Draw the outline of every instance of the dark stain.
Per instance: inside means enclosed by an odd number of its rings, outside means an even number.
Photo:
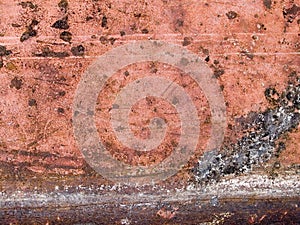
[[[116,40],[116,38],[111,37],[109,38],[105,36],[101,36],[99,39],[101,43],[102,44],[106,44],[110,43],[112,46]]]
[[[210,57],[208,55],[205,59],[206,62],[209,62],[210,61]]]
[[[26,9],[24,8],[29,8],[35,10],[33,9],[37,9],[37,5],[32,3],[31,1],[27,1],[25,2],[21,2],[17,4],[19,5],[23,8]]]
[[[285,7],[283,10],[283,15],[287,22],[292,23],[294,20],[298,15],[300,11],[300,7],[299,7],[295,4],[290,8],[286,9]]]
[[[254,54],[244,50],[245,51],[241,51],[241,54],[246,56],[248,58],[252,60],[254,58]]]
[[[201,46],[200,48],[199,46],[199,52],[200,50],[203,54],[208,55],[209,55],[209,50]]]
[[[271,9],[272,4],[272,0],[263,0],[263,2],[264,6],[268,9]]]
[[[0,59],[0,67],[1,69],[4,65],[3,61],[4,60]]]
[[[175,26],[182,27],[184,26],[184,20],[182,19],[177,19],[175,23]]]
[[[218,66],[219,62],[218,60],[214,60],[213,62],[216,66],[217,64]]]
[[[106,16],[103,16],[102,19],[101,23],[101,27],[106,28],[107,28],[107,26],[108,20]]]
[[[102,45],[103,44],[107,44],[109,42],[107,37],[105,36],[101,36],[99,39]]]
[[[120,36],[122,36],[126,35],[125,31],[120,31]]]
[[[13,53],[12,52],[11,50],[7,50],[6,46],[4,46],[0,45],[0,56],[7,56]]]
[[[180,3],[176,6],[171,6],[170,10],[168,14],[169,14],[171,23],[172,29],[177,32],[183,33],[185,29],[189,24],[186,20],[185,22],[186,11],[185,7],[179,2],[177,3]]]
[[[59,93],[59,96],[65,96],[66,92],[64,91],[59,91],[58,95]]]
[[[59,107],[57,110],[57,112],[63,114],[65,111],[63,108]]]
[[[227,18],[231,20],[231,19],[235,19],[238,15],[235,11],[230,11],[226,13]]]
[[[69,18],[65,17],[63,19],[59,20],[56,21],[51,27],[58,29],[62,29],[65,30],[69,28],[68,22],[67,19]]]
[[[58,7],[59,7],[61,11],[66,12],[67,12],[68,8],[68,1],[66,0],[62,0],[58,3]]]
[[[91,16],[87,16],[86,19],[86,21],[89,21],[93,19],[93,17]]]
[[[72,54],[75,56],[83,56],[84,54],[85,49],[83,45],[77,45],[79,46],[72,47],[71,50]]]
[[[150,64],[150,72],[153,73],[157,73],[158,71],[156,63],[152,62]]]
[[[47,46],[42,49],[42,53],[34,53],[34,56],[41,57],[51,57],[62,58],[70,56],[68,52],[55,52],[52,50]]]
[[[116,38],[112,37],[108,39],[111,45],[113,45],[116,40]]]
[[[35,106],[37,106],[37,103],[35,99],[30,99],[28,102],[28,104],[30,107]]]
[[[222,69],[215,69],[214,72],[214,77],[217,78],[218,78],[226,72]]]
[[[134,13],[134,17],[137,18],[139,18],[143,15],[140,13]]]
[[[19,79],[18,77],[14,77],[11,81],[10,88],[16,88],[17,90],[21,89],[21,88],[23,84],[23,80],[21,78]]]
[[[21,43],[22,42],[29,39],[31,37],[33,37],[37,35],[37,32],[34,30],[28,30],[30,31],[25,31],[20,38]]]
[[[20,40],[22,42],[29,39],[31,37],[33,37],[37,35],[37,31],[33,28],[37,25],[38,25],[39,22],[37,20],[33,19],[30,25],[26,27],[26,31],[21,35]]]
[[[15,28],[17,28],[21,27],[21,25],[16,23],[12,23],[11,26]]]
[[[140,31],[144,34],[148,34],[149,32],[147,28],[145,28]]]
[[[264,24],[260,23],[258,25],[258,29],[261,30],[266,30],[267,29]]]
[[[62,39],[62,40],[67,42],[71,42],[72,38],[72,34],[68,31],[63,31],[60,35],[60,39]]]
[[[184,37],[182,44],[183,46],[187,46],[191,44],[193,40],[193,38],[191,37]]]
[[[128,71],[126,70],[124,73],[125,76],[129,76],[130,75]]]

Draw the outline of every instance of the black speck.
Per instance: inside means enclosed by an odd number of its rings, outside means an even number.
[[[126,34],[125,31],[120,31],[120,36],[124,36]]]
[[[20,26],[22,25],[15,23],[10,24],[13,26],[11,27],[19,28],[17,27],[22,27]]]
[[[107,25],[108,21],[106,16],[103,16],[102,18],[101,27],[107,28]]]
[[[184,39],[182,43],[183,46],[187,46],[191,44],[193,40],[191,37],[184,37]]]
[[[6,46],[4,46],[0,45],[0,56],[6,56],[12,54],[12,51],[11,50],[7,50]]]
[[[267,100],[271,103],[275,103],[279,101],[279,94],[276,90],[275,88],[271,87],[270,87],[266,89],[264,93]]]
[[[134,17],[139,18],[143,15],[140,13],[134,13]]]
[[[126,70],[124,73],[125,76],[129,76],[129,72]]]
[[[263,2],[264,6],[268,9],[271,9],[272,1],[273,0],[263,0]]]
[[[37,106],[37,103],[35,99],[30,99],[28,102],[28,104],[30,107],[35,106]]]
[[[210,58],[208,55],[205,59],[206,62],[209,62]]]
[[[102,44],[106,44],[110,43],[112,46],[116,40],[116,38],[112,37],[109,38],[105,36],[101,36],[99,39],[101,43]]]
[[[36,20],[34,18],[29,26],[32,27],[36,25],[38,25],[39,22]]]
[[[58,95],[59,93],[59,96],[65,96],[66,92],[64,91],[59,91]]]
[[[217,78],[224,74],[226,72],[222,69],[217,69],[215,70],[214,71],[214,77]]]
[[[101,36],[99,39],[102,45],[103,44],[107,44],[109,41],[107,37],[105,36]]]
[[[93,19],[93,17],[91,16],[87,16],[86,19],[86,21],[89,21]]]
[[[68,22],[66,17],[60,20],[57,20],[51,27],[58,29],[62,29],[65,30],[69,28]]]
[[[29,39],[31,37],[33,37],[37,35],[37,31],[35,29],[34,31],[34,26],[36,26],[39,22],[36,20],[34,18],[29,26],[28,25],[25,32],[21,35],[20,40],[22,42]]]
[[[21,35],[20,40],[22,42],[29,39],[31,37],[33,37],[37,35],[37,32],[34,30],[29,30],[31,31],[26,31]]]
[[[234,19],[239,15],[237,13],[233,11],[230,11],[226,13],[227,18],[230,19]]]
[[[254,58],[254,54],[247,51],[242,51],[241,54],[246,56],[247,58],[252,59]]]
[[[184,23],[184,20],[180,19],[179,18],[176,22],[176,25],[179,27],[183,27]]]
[[[14,77],[11,81],[10,88],[16,88],[17,90],[21,89],[21,88],[23,84],[23,83],[22,79],[17,78],[19,77]]]
[[[148,34],[149,33],[148,29],[144,28],[144,30],[143,28],[141,32],[144,34]]]
[[[60,106],[57,110],[58,113],[64,113],[66,111],[62,108]]]
[[[298,74],[297,73],[296,71],[292,71],[289,75],[289,77],[294,77]]]
[[[85,49],[83,45],[77,45],[79,46],[73,47],[72,46],[71,51],[74,56],[83,56],[84,54]]]
[[[66,0],[61,0],[58,4],[59,7],[61,11],[67,12],[68,6],[68,1]]]
[[[60,35],[60,39],[64,40],[62,41],[70,42],[72,38],[72,34],[71,33],[67,31],[63,31]]]
[[[69,53],[67,52],[55,52],[48,47],[44,47],[42,50],[42,53],[36,53],[33,55],[40,57],[54,57],[61,58],[68,57],[69,55]]]
[[[19,3],[18,5],[22,6],[22,8],[27,8],[27,7],[31,9],[36,9],[37,7],[38,6],[34,4],[30,1],[28,1],[24,2],[26,1]]]
[[[109,41],[112,46],[116,40],[116,38],[112,37],[108,39],[110,40]]]

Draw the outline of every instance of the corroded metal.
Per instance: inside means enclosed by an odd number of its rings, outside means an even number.
[[[0,224],[51,224],[263,224],[299,224],[300,137],[299,126],[299,46],[300,4],[296,1],[275,1],[271,0],[251,1],[202,1],[186,0],[88,1],[84,0],[74,1],[15,1],[1,0],[0,5],[0,219]],[[133,167],[150,167],[163,162],[180,142],[180,118],[175,107],[180,98],[167,102],[156,96],[148,96],[133,104],[128,117],[129,125],[134,135],[144,140],[151,137],[151,131],[161,127],[165,129],[165,139],[156,137],[151,140],[164,142],[154,151],[136,151],[130,141],[124,147],[121,140],[124,133],[114,134],[115,127],[110,125],[110,116],[117,111],[120,104],[114,104],[114,98],[133,83],[147,77],[158,77],[159,85],[147,81],[142,85],[163,86],[163,79],[169,79],[189,95],[197,111],[201,129],[191,132],[199,136],[197,148],[189,156],[182,168],[173,168],[172,176],[163,180],[157,179],[155,184],[119,184],[94,170],[85,159],[74,134],[73,107],[78,88],[88,70],[100,57],[135,43],[156,43],[182,48],[181,54],[190,52],[206,69],[210,79],[217,84],[226,107],[226,122],[224,139],[214,137],[212,116],[215,108],[202,83],[198,85],[190,74],[182,67],[152,58],[148,51],[143,62],[127,64],[116,70],[99,91],[91,117],[99,136],[107,150],[106,154],[125,165]],[[212,137],[219,140],[222,147],[207,148],[207,144]],[[102,62],[102,74],[114,65],[110,59]],[[183,55],[178,63],[187,64],[187,59]],[[118,61],[129,59],[121,54]],[[129,104],[129,99],[122,101]]]

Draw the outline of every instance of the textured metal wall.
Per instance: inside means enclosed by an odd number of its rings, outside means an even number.
[[[0,0],[0,220],[4,223],[152,224],[300,224],[299,204],[300,138],[299,126],[300,118],[300,60],[299,56],[300,42],[300,3],[296,1],[253,0],[233,1],[159,0],[115,1],[101,0],[79,1],[16,1]],[[144,141],[138,142],[126,135],[125,122],[136,138]],[[153,151],[140,151],[139,143],[149,143]],[[118,109],[129,109],[126,121]],[[175,89],[191,97],[180,94],[176,97]],[[199,123],[194,122],[193,116],[198,117]],[[111,126],[113,116],[118,119]],[[145,97],[135,102],[138,95]],[[161,137],[166,124],[165,137]],[[152,120],[155,116],[163,119]]]

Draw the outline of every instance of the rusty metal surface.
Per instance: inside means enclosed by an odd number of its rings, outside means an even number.
[[[299,39],[300,27],[300,3],[292,0],[278,1],[268,0],[220,1],[170,0],[140,1],[66,1],[16,1],[0,0],[0,219],[1,223],[124,224],[299,224],[300,142],[299,121],[300,99]],[[153,150],[141,152],[124,145],[110,121],[112,115],[120,106],[113,101],[130,84],[148,77],[157,78],[150,88],[153,92],[163,84],[165,78],[182,87],[183,91],[188,94],[195,107],[200,123],[200,132],[194,127],[187,131],[187,140],[198,144],[194,151],[184,151],[171,158],[175,148],[181,140],[178,136],[183,126],[180,115],[176,114],[178,99],[168,102],[154,95],[133,104],[128,120],[134,135],[144,140],[151,137],[150,120],[154,117],[160,117],[169,125],[163,144]],[[88,135],[83,137],[83,129],[90,131],[84,122],[76,123],[78,115],[95,122],[94,128],[112,160],[101,162],[101,167],[94,161],[89,160],[88,155],[95,152],[83,150]],[[139,167],[151,168],[161,164],[162,177],[151,173],[142,180],[135,174]],[[97,72],[108,76],[110,69],[113,73],[98,92],[100,84]],[[216,111],[223,109],[223,99],[225,104],[226,125]],[[85,100],[92,106],[87,113],[79,103]],[[126,164],[130,171],[114,165],[115,160]],[[119,175],[131,184],[116,185]],[[88,100],[92,91],[99,93],[94,103]],[[128,94],[118,102],[129,105],[131,99]],[[179,60],[172,61],[172,52]],[[157,184],[147,184],[152,178]],[[199,77],[193,67],[201,71]],[[170,164],[162,164],[172,158]],[[85,88],[84,81],[90,85]],[[133,185],[138,180],[140,185]]]

